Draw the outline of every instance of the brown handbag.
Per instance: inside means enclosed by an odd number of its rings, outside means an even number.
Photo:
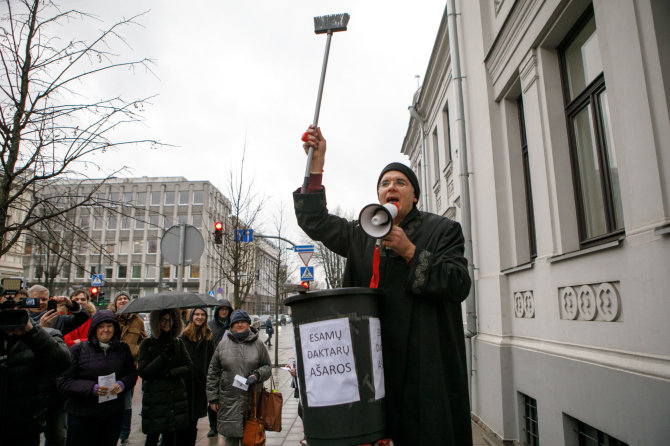
[[[280,432],[282,429],[281,423],[282,419],[282,415],[283,397],[281,393],[277,392],[273,378],[271,375],[270,388],[269,392],[262,388],[259,412],[259,416],[266,430],[271,431]]]
[[[254,384],[253,401],[250,405],[253,409],[253,415],[250,414],[245,420],[244,425],[244,429],[242,441],[242,446],[265,446],[265,431],[261,420],[257,418],[256,395],[256,387]]]

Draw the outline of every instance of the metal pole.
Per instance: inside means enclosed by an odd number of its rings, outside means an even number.
[[[182,223],[178,226],[180,226],[180,236],[179,249],[178,262],[177,269],[178,267],[177,278],[177,292],[181,292],[183,289],[183,270],[185,250],[185,237],[186,225]]]
[[[325,77],[332,35],[332,31],[329,30],[327,34],[327,39],[321,74],[313,123],[314,128],[317,127],[320,111],[323,90],[325,81]],[[304,180],[301,192],[306,193],[310,175],[311,163],[312,162],[314,147],[309,148]]]

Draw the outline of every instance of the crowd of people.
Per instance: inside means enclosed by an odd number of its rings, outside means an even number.
[[[21,327],[0,326],[0,445],[39,446],[42,433],[47,446],[74,446],[95,444],[104,446],[129,445],[133,392],[139,376],[142,387],[141,429],[145,436],[145,445],[181,446],[196,445],[198,420],[209,414],[210,428],[207,437],[223,435],[226,446],[238,445],[242,436],[244,419],[252,389],[261,386],[271,373],[269,355],[247,313],[233,308],[226,299],[214,311],[213,319],[209,321],[206,307],[155,310],[149,313],[150,336],[146,332],[143,318],[136,314],[118,313],[131,299],[128,293],[118,293],[106,309],[96,310],[86,289],[77,289],[68,297],[49,297],[48,289],[37,284],[29,289],[1,293],[0,302],[4,308],[16,308],[29,314]],[[236,374],[244,377],[249,388],[245,391],[233,385]],[[32,297],[38,306],[24,309],[15,302]]]

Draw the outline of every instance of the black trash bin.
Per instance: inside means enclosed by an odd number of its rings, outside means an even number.
[[[378,303],[382,294],[380,290],[365,288],[343,288],[303,293],[289,297],[285,303],[292,308],[297,367],[301,403],[303,407],[303,422],[306,439],[310,446],[354,445],[374,442],[385,437],[385,419],[383,369]]]

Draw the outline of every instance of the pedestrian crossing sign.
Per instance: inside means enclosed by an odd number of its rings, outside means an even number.
[[[102,286],[104,285],[104,281],[103,276],[102,274],[94,274],[92,277],[91,282],[91,286]]]
[[[314,279],[314,267],[310,266],[306,266],[304,267],[300,267],[300,280],[303,281],[313,281]]]

